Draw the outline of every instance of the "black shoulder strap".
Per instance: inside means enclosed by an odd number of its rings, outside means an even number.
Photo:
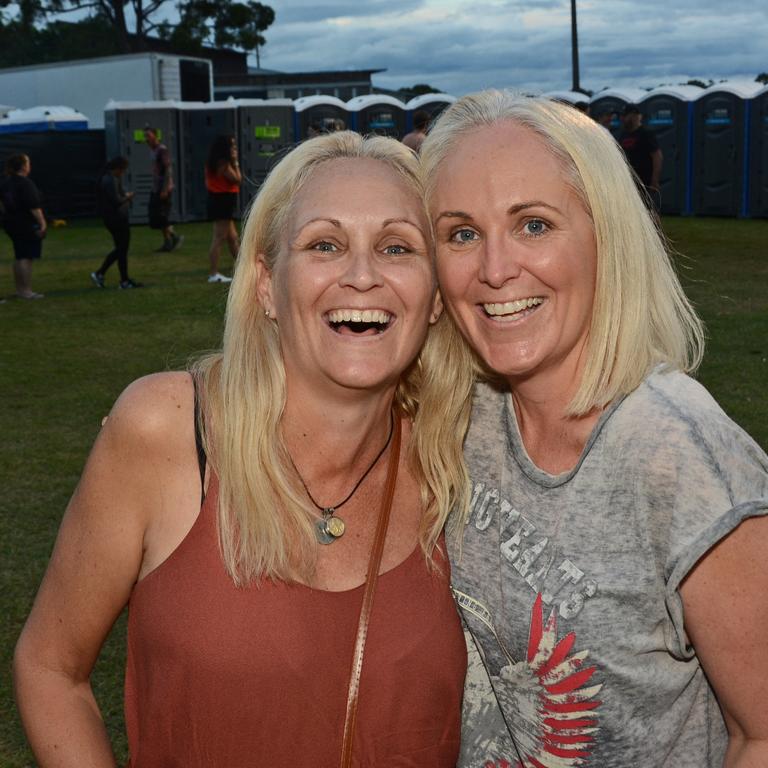
[[[205,475],[207,462],[207,458],[203,444],[200,426],[200,412],[197,379],[193,376],[194,398],[194,423],[195,445],[197,454],[201,483],[201,507],[205,497]]]

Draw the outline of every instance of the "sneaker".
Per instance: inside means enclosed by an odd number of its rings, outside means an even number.
[[[165,253],[169,252],[173,250],[172,241],[166,241],[162,246],[155,250],[155,253]]]
[[[120,283],[119,288],[123,290],[143,287],[143,283],[137,282],[129,278],[128,280],[122,281]]]
[[[208,283],[229,283],[232,281],[232,277],[229,277],[217,272],[216,274],[210,275],[207,280]]]
[[[29,300],[36,300],[44,298],[44,294],[35,292],[31,292],[23,294],[16,293],[17,297],[22,299]]]
[[[184,236],[173,233],[172,237],[169,250],[173,251],[182,246],[184,241]]]
[[[90,273],[90,277],[94,284],[99,288],[104,288],[105,286],[104,280],[104,276],[96,272]]]

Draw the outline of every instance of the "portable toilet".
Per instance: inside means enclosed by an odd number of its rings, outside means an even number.
[[[701,94],[702,89],[695,86],[683,85],[668,87],[664,86],[653,89],[645,94],[638,104],[643,115],[643,125],[654,133],[662,153],[663,161],[660,181],[661,195],[661,213],[678,215],[690,213],[691,209],[691,141],[693,125],[693,101]]]
[[[600,115],[606,112],[610,112],[613,116],[610,126],[611,133],[617,138],[621,135],[623,126],[620,117],[625,107],[629,104],[638,104],[648,92],[637,88],[624,88],[622,89],[607,89],[596,94],[590,101],[590,114],[596,119]]]
[[[297,141],[302,141],[315,135],[332,132],[349,127],[349,115],[345,102],[333,96],[327,95],[313,95],[296,99],[293,103],[295,113],[294,132]]]
[[[278,98],[269,100],[243,99],[235,101],[239,118],[239,142],[240,162],[243,181],[241,188],[241,204],[245,207],[258,190],[272,166],[296,144],[294,128],[294,107],[291,99]]]
[[[405,104],[406,114],[406,133],[412,131],[414,126],[413,119],[414,114],[418,109],[427,112],[430,116],[430,122],[432,122],[452,103],[456,101],[455,97],[442,93],[431,93],[417,96],[411,99]]]
[[[134,224],[145,224],[149,221],[148,207],[152,184],[152,154],[144,139],[144,129],[148,126],[157,130],[159,140],[167,146],[171,157],[172,171],[177,187],[180,179],[179,101],[127,102],[110,101],[105,108],[105,140],[108,157],[123,155],[128,159],[129,165],[124,178],[124,187],[135,194],[131,207],[130,222]],[[172,197],[171,221],[183,220],[182,197],[178,188]]]
[[[745,213],[747,194],[748,176],[746,164],[748,158],[747,145],[748,122],[745,118],[747,101],[763,87],[757,83],[725,83],[714,84],[702,92],[694,103],[692,154],[692,209],[695,214],[706,215],[737,216]]]
[[[347,108],[351,117],[351,128],[364,135],[371,134],[393,137],[400,140],[406,133],[406,105],[396,98],[381,94],[369,94],[355,97],[347,102]]]
[[[207,190],[205,184],[205,168],[209,149],[218,136],[231,136],[238,140],[238,119],[237,109],[233,100],[213,102],[179,102],[179,141],[180,151],[179,194],[183,198],[182,207],[184,221],[196,221],[205,220],[207,216]]]
[[[749,114],[748,129],[749,134],[748,159],[749,176],[748,215],[754,217],[768,217],[768,85],[757,92],[751,100],[747,102],[747,109]]]
[[[81,113],[69,107],[63,106],[39,106],[25,109],[9,109],[0,119],[0,134],[57,131],[79,131],[88,129],[88,118]]]

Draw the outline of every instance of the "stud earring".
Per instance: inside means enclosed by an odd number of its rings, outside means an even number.
[[[270,318],[270,311],[269,309],[265,309],[264,313],[266,318]]]

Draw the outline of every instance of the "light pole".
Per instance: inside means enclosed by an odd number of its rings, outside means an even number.
[[[572,91],[577,92],[581,92],[579,66],[578,43],[576,4],[576,0],[571,0],[571,25],[572,47]]]

